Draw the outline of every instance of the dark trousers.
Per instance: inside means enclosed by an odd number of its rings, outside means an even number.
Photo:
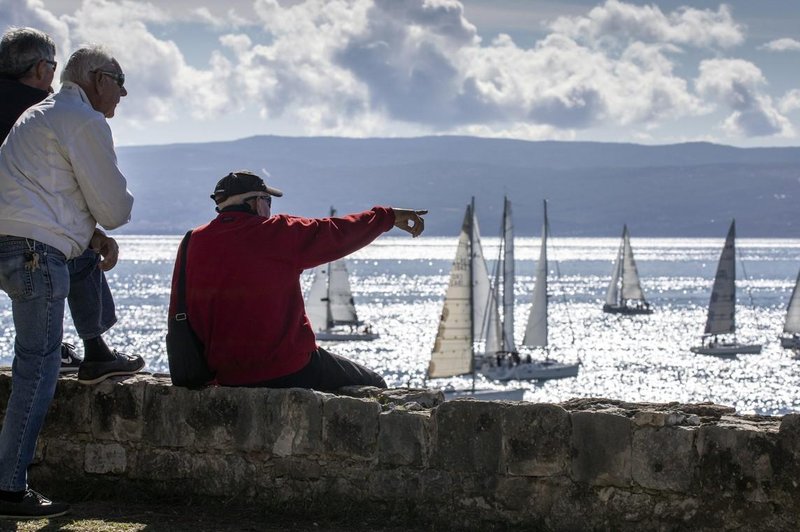
[[[375,386],[381,388],[386,388],[386,384],[383,378],[375,372],[359,364],[338,355],[330,353],[322,348],[311,353],[309,363],[302,369],[292,374],[262,382],[252,386],[275,388],[310,388],[320,391],[333,391],[344,386],[357,385]]]

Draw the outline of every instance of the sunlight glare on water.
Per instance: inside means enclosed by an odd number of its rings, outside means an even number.
[[[541,382],[518,382],[510,385],[477,379],[480,388],[525,387],[527,401],[556,402],[576,397],[604,397],[633,401],[662,402],[712,402],[729,405],[744,413],[779,414],[800,410],[800,363],[778,345],[787,303],[800,266],[800,240],[740,239],[736,242],[743,262],[737,264],[738,335],[741,340],[764,343],[762,355],[741,355],[733,360],[692,354],[688,349],[699,343],[722,239],[631,238],[645,294],[657,310],[650,316],[624,316],[604,314],[601,310],[619,238],[554,238],[549,241],[550,273],[550,340],[553,358],[582,361],[579,377]],[[434,338],[457,242],[456,238],[425,237],[414,239],[387,236],[347,258],[358,316],[381,335],[373,342],[328,343],[323,346],[379,371],[391,386],[422,386]],[[122,257],[108,278],[117,304],[118,324],[104,336],[111,347],[145,356],[150,371],[167,372],[164,336],[173,263],[180,236],[118,236]],[[535,263],[539,253],[539,238],[516,239],[515,327],[517,341],[521,339],[529,310]],[[8,297],[0,296],[0,318],[4,330],[0,342],[0,365],[10,365],[13,354],[13,327]],[[499,244],[498,238],[485,238],[483,243],[490,270],[494,266]],[[432,380],[430,386],[471,386],[471,376]],[[80,346],[69,316],[65,321],[65,339]],[[303,274],[304,289],[310,284],[310,275]]]

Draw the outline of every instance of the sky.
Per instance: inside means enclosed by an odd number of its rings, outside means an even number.
[[[125,0],[0,0],[0,28],[32,26],[48,32],[57,43],[57,60],[63,66],[70,52],[87,41],[107,45],[125,70],[128,92],[111,123],[118,146],[231,140],[256,135],[383,137],[462,135],[533,140],[563,140],[667,144],[700,140],[736,146],[800,146],[800,2],[794,0],[675,1],[671,0],[271,0],[164,0],[149,2]]]

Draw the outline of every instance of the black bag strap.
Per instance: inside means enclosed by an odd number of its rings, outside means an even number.
[[[186,301],[185,297],[186,291],[186,279],[185,279],[187,252],[188,244],[193,230],[189,230],[186,234],[181,242],[179,252],[180,268],[178,272],[177,297],[176,300],[176,319],[180,321],[187,319],[186,310]]]

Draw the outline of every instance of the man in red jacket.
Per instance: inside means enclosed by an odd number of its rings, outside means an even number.
[[[379,207],[342,217],[312,219],[286,215],[271,216],[271,198],[284,195],[281,191],[267,186],[259,176],[247,171],[231,172],[219,181],[211,197],[217,205],[218,216],[209,223],[194,230],[188,245],[186,263],[186,306],[189,322],[204,346],[209,366],[220,385],[280,387],[302,387],[328,391],[349,385],[387,386],[382,377],[370,369],[318,347],[312,327],[306,315],[300,280],[303,270],[339,259],[360,249],[394,226],[416,237],[423,232],[425,211]],[[170,314],[174,313],[177,275],[180,267],[178,256],[173,275]]]

